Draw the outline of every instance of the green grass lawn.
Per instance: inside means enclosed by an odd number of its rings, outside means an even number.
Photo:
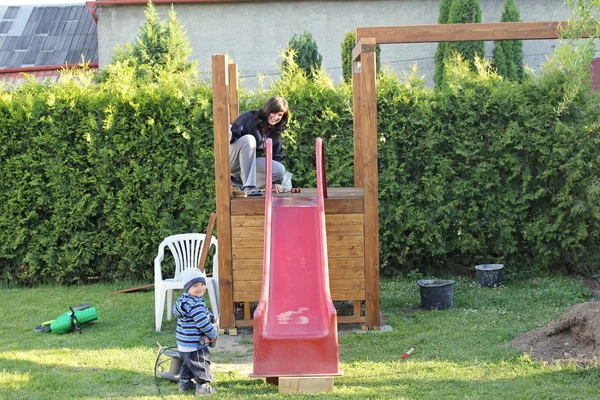
[[[444,311],[425,311],[418,308],[420,302],[418,288],[414,280],[383,280],[381,287],[382,308],[385,322],[394,329],[390,332],[344,333],[339,342],[343,376],[335,379],[334,394],[295,396],[296,398],[494,399],[600,399],[600,365],[583,366],[565,363],[559,365],[540,363],[503,345],[523,332],[543,326],[565,312],[571,305],[589,300],[592,293],[580,282],[566,278],[549,277],[510,283],[499,289],[481,289],[475,279],[457,278],[454,290],[454,307]],[[176,384],[163,379],[156,382],[152,374],[159,343],[173,346],[175,321],[164,322],[162,333],[155,333],[153,291],[109,295],[112,290],[134,286],[135,282],[115,285],[100,284],[81,287],[44,286],[32,289],[0,289],[0,399],[93,399],[108,398],[131,399],[186,399],[194,396],[178,393]],[[217,397],[234,399],[285,398],[274,386],[267,386],[259,379],[251,379],[244,372],[216,372]],[[34,333],[34,327],[61,314],[70,306],[84,302],[97,307],[99,319],[95,324],[84,327],[83,334],[72,333],[63,335]],[[247,356],[219,352],[218,345],[213,354],[213,364],[247,362]],[[412,345],[416,350],[405,360],[400,357]],[[239,338],[245,344],[251,343],[251,338]]]

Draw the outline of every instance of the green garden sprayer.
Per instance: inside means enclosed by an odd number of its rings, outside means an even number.
[[[68,311],[64,313],[54,320],[48,321],[43,323],[34,329],[35,332],[52,332],[61,334],[64,333],[68,333],[75,330],[82,334],[82,330],[81,326],[85,324],[90,323],[98,319],[97,309],[85,303],[80,305],[72,307],[70,306]]]

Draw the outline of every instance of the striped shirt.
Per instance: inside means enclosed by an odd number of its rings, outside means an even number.
[[[173,315],[178,318],[176,333],[176,339],[179,351],[190,352],[198,349],[207,348],[208,344],[201,345],[200,340],[206,337],[213,339],[217,337],[218,333],[216,328],[213,324],[214,318],[213,314],[208,311],[204,299],[200,297],[193,296],[186,292],[183,292],[173,307]]]

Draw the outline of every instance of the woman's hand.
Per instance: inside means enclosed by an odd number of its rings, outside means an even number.
[[[272,189],[272,191],[277,193],[281,193],[283,192],[283,188],[281,184],[273,184]]]

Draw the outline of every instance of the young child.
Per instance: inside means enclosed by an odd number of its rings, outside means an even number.
[[[176,333],[177,346],[183,361],[180,371],[179,391],[195,390],[196,395],[208,395],[218,391],[210,386],[213,377],[210,365],[210,354],[208,346],[217,340],[218,332],[215,325],[215,317],[208,309],[202,297],[206,290],[206,280],[202,272],[194,267],[182,272],[182,279],[185,283],[183,292],[173,307],[173,313],[178,319]],[[195,379],[195,384],[190,379]]]

